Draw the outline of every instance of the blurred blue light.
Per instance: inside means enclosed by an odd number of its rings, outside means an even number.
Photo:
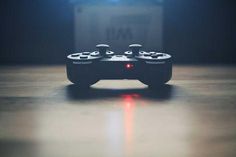
[[[113,3],[124,5],[128,4],[129,5],[151,5],[160,4],[165,0],[69,0],[70,2],[82,5],[85,4],[85,5],[88,4],[103,4],[101,5],[110,4],[115,4]]]
[[[116,3],[120,1],[121,0],[108,0],[108,1]]]

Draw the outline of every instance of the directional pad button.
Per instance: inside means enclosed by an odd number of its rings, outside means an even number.
[[[89,55],[91,53],[89,52],[82,52],[83,55]]]
[[[154,58],[163,57],[165,55],[161,53],[155,53],[157,54],[152,54],[151,57]]]
[[[80,58],[83,59],[87,59],[88,57],[88,55],[81,55]]]
[[[74,53],[76,54],[71,54],[71,57],[79,57],[80,55],[80,53]]]

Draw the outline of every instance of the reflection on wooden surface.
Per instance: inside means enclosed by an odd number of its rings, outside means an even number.
[[[225,157],[236,157],[236,105],[236,67],[222,66],[175,66],[173,79],[166,85],[157,90],[152,90],[135,80],[101,81],[96,84],[86,91],[70,84],[66,78],[64,66],[37,66],[33,67],[21,66],[10,66],[0,68],[0,156],[9,157],[14,156],[23,157],[27,156],[31,157],[98,156],[131,156],[135,157],[152,156],[159,156],[200,157],[204,156]]]

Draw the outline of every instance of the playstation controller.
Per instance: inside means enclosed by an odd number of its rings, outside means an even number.
[[[66,66],[67,72],[67,76],[70,81],[80,87],[89,87],[97,82],[102,79],[137,79],[143,83],[149,86],[153,87],[157,87],[164,84],[170,80],[172,75],[172,58],[169,54],[161,52],[147,52],[141,50],[142,45],[137,44],[133,44],[129,46],[130,50],[125,52],[121,55],[109,50],[109,45],[104,44],[100,44],[95,47],[99,50],[98,51],[88,52],[80,52],[71,54],[67,56],[67,61]]]

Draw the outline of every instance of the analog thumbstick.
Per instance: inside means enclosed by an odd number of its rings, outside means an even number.
[[[102,56],[106,56],[105,55],[110,46],[105,44],[99,44],[97,45],[96,46],[97,50],[98,49]]]
[[[138,44],[131,44],[133,45],[129,45],[129,47],[135,56],[139,55],[139,52],[142,47],[142,45]]]

